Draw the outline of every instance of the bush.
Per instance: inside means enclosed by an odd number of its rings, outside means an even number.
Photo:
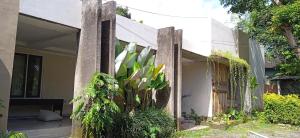
[[[114,120],[112,116],[120,111],[119,107],[115,103],[111,98],[118,95],[118,88],[117,81],[111,76],[107,74],[101,73],[95,73],[95,74],[84,91],[83,95],[78,97],[73,100],[77,105],[71,117],[73,119],[79,120],[83,129],[83,137],[91,137],[98,138],[106,136],[109,133],[107,133],[112,126]]]
[[[291,95],[283,96],[275,94],[265,94],[264,97],[264,109],[263,118],[267,121],[273,123],[280,123],[296,125],[300,125],[300,100],[297,95]]]
[[[29,137],[25,134],[21,132],[17,132],[13,131],[1,132],[0,130],[0,138],[27,138]]]
[[[150,108],[143,111],[136,111],[138,112],[128,114],[124,113],[116,117],[115,122],[116,124],[114,125],[113,132],[114,137],[140,138],[145,137],[145,138],[150,137],[148,138],[156,137],[167,138],[172,136],[172,135],[175,131],[175,124],[174,120],[168,113],[161,109],[151,108]]]

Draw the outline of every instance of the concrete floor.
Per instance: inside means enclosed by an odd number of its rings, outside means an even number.
[[[71,129],[72,121],[68,118],[64,118],[63,120],[59,121],[52,121],[48,122],[40,121],[36,119],[9,119],[8,124],[8,130],[19,131],[24,132],[30,138],[67,138],[69,137],[71,133]]]

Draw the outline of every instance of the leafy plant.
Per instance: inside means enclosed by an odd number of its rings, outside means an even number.
[[[104,137],[112,126],[113,122],[113,116],[120,111],[119,108],[111,98],[118,95],[118,85],[116,80],[112,76],[102,73],[95,73],[88,85],[84,91],[85,91],[83,95],[78,97],[72,101],[78,104],[71,117],[72,118],[80,121],[84,132],[82,137],[92,137],[97,138]]]
[[[255,76],[250,76],[249,79],[250,88],[251,90],[255,90],[259,85],[257,82],[257,80]]]
[[[130,112],[139,107],[144,110],[150,105],[152,100],[151,95],[152,97],[152,91],[157,90],[164,89],[168,84],[168,80],[167,82],[164,72],[163,74],[164,65],[162,64],[155,66],[155,56],[151,52],[151,48],[149,47],[145,48],[138,54],[135,43],[131,43],[126,46],[124,50],[116,57],[115,62],[115,71],[116,75],[115,75],[120,87],[120,90],[125,102],[125,111]],[[121,45],[116,45],[119,46]]]
[[[195,125],[200,125],[202,120],[204,119],[196,113],[194,109],[191,109],[191,114],[190,112],[189,118],[190,118],[195,121]]]
[[[300,125],[300,100],[297,95],[289,95],[285,96],[279,95],[273,93],[269,93],[264,95],[264,110],[263,114],[266,121],[273,123],[280,123],[296,125]]]
[[[130,114],[124,113],[116,117],[116,121],[113,130],[114,134],[113,132],[114,137],[122,137],[143,138],[151,138],[160,137],[164,138],[171,137],[173,133],[174,131],[175,133],[175,126],[174,119],[166,112],[162,109],[150,108],[145,109],[147,110],[141,110]]]
[[[0,132],[0,138],[27,138],[29,137],[25,134],[20,132],[11,131],[7,131],[9,132]]]
[[[281,63],[277,65],[276,69],[277,71],[276,76],[293,76],[300,75],[300,60],[295,54],[292,50],[293,49],[289,49],[285,51],[282,51],[281,53],[285,58]]]

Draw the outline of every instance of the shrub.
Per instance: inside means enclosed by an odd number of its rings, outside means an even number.
[[[0,138],[27,138],[29,137],[25,134],[21,132],[9,131],[5,132],[0,132]]]
[[[125,113],[121,114],[120,115],[116,117],[115,122],[117,124],[114,125],[113,132],[114,137],[122,137],[143,138],[141,137],[149,138],[156,137],[167,138],[172,136],[172,135],[175,131],[175,123],[173,119],[168,113],[161,109],[151,108],[149,108],[143,111],[138,111],[134,113],[132,111],[129,115]]]
[[[280,123],[296,125],[300,125],[300,100],[297,95],[291,95],[283,96],[275,94],[265,94],[264,97],[264,112],[263,114],[266,121],[273,123]]]
[[[112,126],[113,122],[113,115],[119,112],[119,108],[112,99],[112,97],[118,95],[118,87],[117,82],[112,76],[102,73],[96,73],[90,82],[85,90],[83,95],[76,98],[72,101],[77,103],[76,109],[74,111],[71,117],[75,119],[80,121],[83,129],[83,137],[92,137],[97,138],[104,137]]]

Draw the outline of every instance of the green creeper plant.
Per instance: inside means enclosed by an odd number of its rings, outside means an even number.
[[[149,106],[150,106],[152,99],[152,93],[153,91],[162,89],[168,85],[168,80],[167,82],[164,72],[163,74],[164,65],[162,64],[155,66],[155,55],[152,54],[150,47],[145,48],[139,53],[137,52],[135,43],[129,43],[124,49],[115,59],[115,76],[119,84],[120,88],[120,92],[125,102],[124,106],[125,111],[130,112],[137,108],[139,108],[143,110]],[[120,47],[122,45],[118,45],[115,47]],[[117,48],[115,49],[121,49]]]
[[[247,85],[250,68],[250,65],[244,60],[240,58],[235,56],[228,52],[217,51],[213,51],[212,55],[209,57],[209,61],[212,65],[214,70],[217,70],[215,69],[219,67],[215,65],[215,62],[220,62],[221,59],[219,58],[224,58],[228,60],[229,61],[229,65],[230,93],[231,96],[230,105],[231,108],[234,108],[235,97],[238,95],[240,96],[240,106],[241,110],[243,110],[245,97],[246,90],[248,86]],[[220,82],[217,82],[217,86],[218,84]]]
[[[83,137],[92,137],[97,138],[104,137],[107,133],[111,127],[113,123],[113,116],[120,111],[119,107],[116,104],[112,99],[113,97],[118,95],[118,89],[119,89],[117,81],[111,76],[107,74],[101,73],[95,73],[91,80],[84,91],[84,94],[74,99],[72,102],[76,102],[78,106],[75,109],[71,117],[73,119],[80,120],[83,130]]]

